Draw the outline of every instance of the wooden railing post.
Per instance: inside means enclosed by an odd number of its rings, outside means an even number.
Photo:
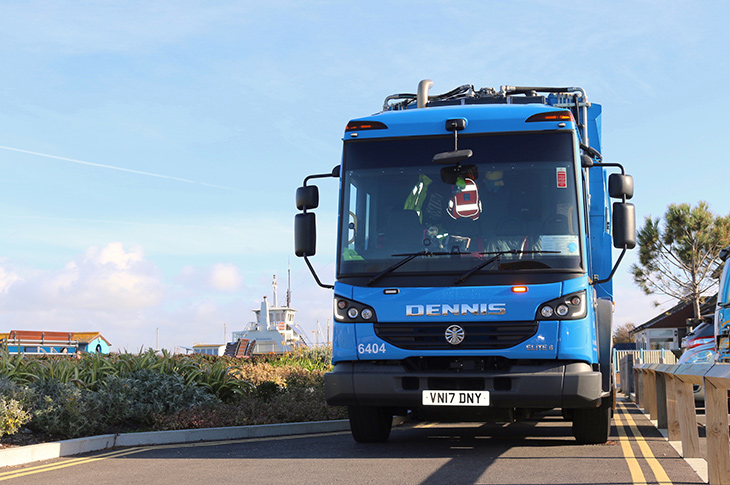
[[[651,420],[657,420],[657,378],[655,369],[658,364],[650,364],[645,370],[647,374],[644,395],[646,398],[646,406],[645,410],[648,411]]]
[[[660,364],[655,368],[656,378],[656,394],[657,426],[660,429],[668,429],[667,387],[667,373],[671,371],[673,366],[664,364]]]
[[[666,373],[667,411],[667,419],[668,441],[681,441],[680,426],[677,408],[677,390],[676,392],[677,381],[673,373]]]
[[[694,396],[693,385],[703,385],[702,377],[712,366],[709,364],[683,364],[678,366],[675,372],[676,383],[675,388],[677,400],[677,411],[682,444],[682,454],[684,458],[701,458],[699,446],[699,438]]]
[[[705,397],[707,445],[707,458],[709,483],[723,485],[730,484],[730,447],[729,442],[730,436],[728,418],[728,390],[730,386],[730,364],[719,364],[714,366],[705,375],[704,381],[705,389]]]
[[[676,380],[675,388],[677,401],[677,410],[682,446],[682,456],[685,458],[697,458],[701,457],[699,446],[699,439],[692,383],[683,381],[682,382],[681,378]]]
[[[640,365],[634,368],[635,374],[635,381],[636,391],[635,391],[637,407],[641,408],[644,406],[643,389],[644,385],[643,372],[642,370],[643,364]]]

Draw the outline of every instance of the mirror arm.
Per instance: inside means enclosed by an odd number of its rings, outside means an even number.
[[[303,258],[309,269],[317,284],[321,287],[327,289],[334,289],[334,285],[326,284],[322,283],[307,256],[303,256]]]
[[[303,182],[303,186],[307,186],[307,182],[311,179],[322,178],[328,178],[332,177],[335,178],[339,178],[340,174],[340,165],[334,167],[330,173],[310,175],[306,177]]]
[[[627,249],[624,245],[624,247],[613,268],[607,278],[599,280],[596,280],[592,282],[593,285],[607,283],[612,279],[616,272],[623,258],[627,251]]]
[[[625,175],[625,170],[623,166],[619,163],[611,162],[601,162],[599,163],[594,163],[593,167],[616,167],[620,169],[622,175]]]

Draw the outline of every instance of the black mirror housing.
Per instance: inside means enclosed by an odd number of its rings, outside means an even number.
[[[316,217],[314,213],[303,213],[295,215],[295,220],[294,235],[295,239],[294,243],[296,256],[303,257],[314,256],[316,252]]]
[[[435,155],[432,160],[432,163],[439,164],[457,164],[473,156],[473,151],[470,149],[459,150],[439,153]]]
[[[459,165],[455,166],[442,167],[441,171],[441,178],[443,182],[449,185],[456,185],[458,178],[469,178],[476,181],[479,177],[478,168],[476,165]]]
[[[632,249],[637,245],[636,233],[635,210],[635,206],[629,203],[615,202],[613,205],[613,225],[612,230],[614,248],[625,249]]]
[[[296,206],[298,210],[308,210],[317,208],[319,204],[319,191],[317,185],[312,185],[310,186],[303,186],[298,188],[296,192]]]
[[[626,199],[632,199],[634,192],[633,176],[629,175],[614,173],[609,176],[608,185],[609,194],[611,198],[621,198],[626,197]]]

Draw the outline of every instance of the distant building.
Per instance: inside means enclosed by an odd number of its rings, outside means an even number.
[[[193,354],[199,354],[220,356],[224,355],[226,344],[193,344]]]
[[[78,349],[83,352],[93,353],[108,354],[110,351],[111,344],[98,332],[76,332],[72,334],[72,338],[78,342]]]
[[[651,350],[671,350],[681,348],[681,339],[696,326],[702,323],[702,318],[698,321],[694,319],[693,307],[691,302],[679,304],[628,332],[633,336],[638,349]],[[716,295],[705,301],[700,308],[701,315],[705,318],[712,318],[717,298]]]
[[[45,331],[13,330],[8,333],[0,333],[0,346],[5,347],[10,353],[17,354],[40,355],[72,355],[80,353],[92,353],[109,354],[111,344],[98,332],[67,332]]]

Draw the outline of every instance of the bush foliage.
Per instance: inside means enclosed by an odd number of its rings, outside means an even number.
[[[138,354],[88,354],[79,359],[65,357],[12,355],[0,349],[0,436],[15,433],[22,427],[60,438],[68,438],[136,430],[164,430],[336,419],[346,418],[346,410],[326,406],[324,399],[324,373],[330,369],[331,350],[324,348],[298,350],[282,356],[270,355],[247,360],[201,355],[174,355],[164,352],[160,355],[150,351]]]
[[[30,421],[30,413],[25,410],[17,400],[0,397],[0,438],[4,435],[10,435],[16,433],[20,428],[23,425]]]

